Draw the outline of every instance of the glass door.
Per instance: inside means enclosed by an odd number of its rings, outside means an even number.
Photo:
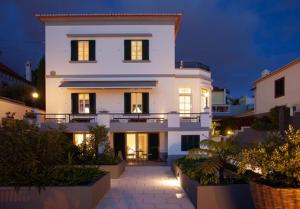
[[[135,159],[136,157],[136,134],[134,133],[127,133],[126,136],[126,143],[127,155],[127,159]]]
[[[127,133],[126,136],[126,141],[127,155],[127,159],[137,159],[135,158],[143,159],[147,159],[148,157],[148,134],[144,133]]]

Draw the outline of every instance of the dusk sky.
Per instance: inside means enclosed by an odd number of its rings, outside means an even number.
[[[35,68],[39,60],[44,54],[44,25],[35,18],[35,14],[40,13],[147,13],[183,12],[183,18],[176,41],[176,60],[198,61],[210,66],[212,70],[212,77],[216,86],[228,88],[234,96],[251,95],[251,83],[259,77],[262,70],[266,69],[273,70],[295,59],[300,57],[300,0],[294,0],[164,0],[1,0],[0,13],[0,61],[14,69],[23,76],[25,61],[30,60]]]

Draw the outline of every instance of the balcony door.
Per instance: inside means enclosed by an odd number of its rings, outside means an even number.
[[[138,158],[147,157],[148,155],[148,134],[144,133],[127,133],[126,136],[126,141],[127,159],[134,159]]]

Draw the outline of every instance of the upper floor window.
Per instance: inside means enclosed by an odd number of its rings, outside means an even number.
[[[149,59],[149,40],[125,40],[124,43],[124,60],[127,61],[148,61]]]
[[[81,114],[85,113],[94,114],[96,113],[96,94],[94,93],[72,93],[71,96],[71,109],[73,114]]]
[[[285,95],[285,79],[283,76],[282,78],[275,80],[275,98],[280,97]]]
[[[71,61],[85,62],[94,61],[95,61],[95,40],[72,40],[71,43]]]
[[[192,107],[192,98],[191,94],[192,92],[191,88],[179,88],[178,93],[179,91],[179,110],[180,116],[184,117],[188,117],[190,115]]]
[[[141,113],[148,114],[149,112],[149,93],[139,93],[132,92],[134,93],[124,93],[124,111],[126,114],[135,113]]]

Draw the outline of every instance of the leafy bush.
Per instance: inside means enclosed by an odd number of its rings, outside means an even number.
[[[24,118],[36,119],[36,115],[34,111],[33,110],[29,111],[26,110],[25,115],[24,113]]]
[[[249,169],[261,172],[261,177],[257,180],[261,182],[271,186],[282,187],[290,187],[299,188],[300,186],[300,131],[295,129],[290,125],[286,132],[284,137],[280,137],[274,138],[265,143],[261,143],[243,150],[240,154],[238,159],[240,163],[239,164],[239,173],[245,173]]]
[[[77,184],[81,184],[95,179],[95,177],[101,175],[98,171],[90,169],[65,168],[59,167],[62,165],[66,165],[70,163],[70,156],[74,149],[74,146],[65,134],[63,128],[55,129],[49,129],[42,132],[37,126],[26,123],[21,120],[9,119],[11,120],[4,120],[4,123],[0,127],[0,185],[12,185],[17,187],[26,185],[31,186],[38,186],[39,188],[50,185]]]

